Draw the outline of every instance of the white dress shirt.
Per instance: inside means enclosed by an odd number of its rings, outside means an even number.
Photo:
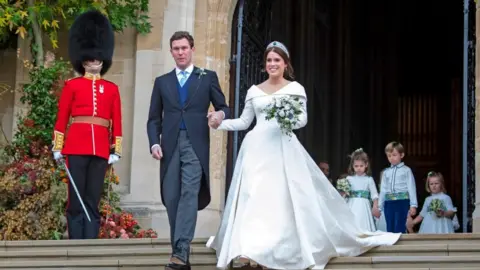
[[[192,73],[194,68],[194,65],[192,64],[190,64],[187,68],[183,70],[177,67],[176,66],[175,70],[177,77],[178,82],[180,82],[183,76],[181,73],[183,71],[187,72],[186,73],[186,80],[188,80],[188,79]]]
[[[189,79],[190,75],[192,74],[194,69],[194,65],[192,64],[190,64],[187,68],[183,70],[178,67],[175,68],[175,72],[177,77],[178,82],[180,82],[183,76],[181,73],[182,71],[186,71],[186,79],[185,81]],[[225,117],[225,113],[223,111],[219,111],[222,112],[222,121]],[[160,145],[156,144],[151,147],[152,151],[155,146],[159,146]]]
[[[418,207],[416,191],[416,185],[414,177],[411,169],[402,162],[384,170],[382,174],[381,185],[381,190],[379,198],[379,208],[381,208],[385,200],[385,195],[391,193],[399,193],[404,192],[408,193],[409,198],[411,207]]]

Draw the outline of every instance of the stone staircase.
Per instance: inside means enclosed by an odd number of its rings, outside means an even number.
[[[0,242],[0,269],[68,269],[131,270],[164,269],[164,265],[169,262],[170,248],[168,239],[139,239],[119,240],[75,240],[53,241],[6,241]],[[480,270],[480,234],[452,234],[450,235],[403,235],[400,240],[395,246],[375,248],[358,257],[345,257],[332,259],[326,269],[360,269],[429,270],[463,269],[474,270]],[[195,239],[192,248],[191,262],[194,270],[215,270],[215,264],[216,260],[214,252],[205,247],[206,239]]]

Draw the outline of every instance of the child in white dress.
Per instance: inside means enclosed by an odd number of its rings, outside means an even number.
[[[356,225],[363,230],[368,231],[376,231],[376,228],[373,216],[380,217],[380,212],[378,208],[378,192],[374,180],[370,175],[370,171],[368,155],[360,148],[354,151],[351,156],[351,160],[349,168],[349,175],[347,179],[350,184],[350,191],[348,197],[348,205],[353,213],[354,213]],[[373,209],[372,207],[372,203],[373,201]]]
[[[455,210],[451,198],[446,193],[443,175],[438,172],[429,172],[427,176],[426,187],[427,191],[432,194],[425,199],[421,212],[416,218],[407,222],[407,225],[410,231],[417,224],[421,222],[419,233],[422,234],[439,234],[454,233],[454,227],[452,219],[455,215]]]

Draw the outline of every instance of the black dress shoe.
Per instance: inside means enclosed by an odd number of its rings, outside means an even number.
[[[170,263],[165,266],[165,270],[191,270],[191,269],[190,265],[184,264],[183,264]]]

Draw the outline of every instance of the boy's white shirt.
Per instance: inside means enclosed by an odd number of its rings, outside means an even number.
[[[389,193],[408,192],[410,201],[410,207],[418,208],[418,204],[417,200],[415,179],[412,172],[410,168],[403,163],[405,162],[400,162],[399,164],[393,165],[383,171],[381,176],[380,193],[378,205],[379,209],[382,209],[385,199],[385,195]],[[399,174],[406,174],[407,179],[406,182],[397,182],[397,174],[398,170],[400,170]],[[386,183],[386,174],[390,172],[391,169],[392,173],[392,180],[395,176],[393,183]]]

